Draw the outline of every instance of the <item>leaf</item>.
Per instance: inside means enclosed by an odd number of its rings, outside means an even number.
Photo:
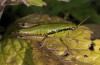
[[[0,42],[0,65],[34,65],[32,59],[31,61],[32,56],[31,58],[31,53],[29,53],[31,50],[28,51],[28,54],[26,50],[30,49],[29,48],[27,44],[27,41],[25,40],[14,38],[7,38],[3,40]],[[28,57],[27,58],[27,59],[24,58]]]
[[[60,60],[62,59],[60,59],[47,48],[44,46],[42,46],[42,43],[36,42],[35,43],[32,39],[31,42],[32,40],[31,46],[33,50],[32,49],[33,53],[32,51],[34,61],[36,65],[64,65],[62,61]],[[67,64],[66,63],[66,65],[67,65]]]
[[[100,32],[99,27],[100,29],[100,24],[85,24],[84,26],[88,27],[89,29],[93,31],[92,38],[93,39],[100,39]]]
[[[81,21],[88,17],[89,15],[90,17],[87,21],[87,22],[90,21],[90,23],[97,22],[95,23],[100,23],[99,20],[100,20],[100,16],[98,15],[96,9],[93,7],[94,6],[90,4],[92,3],[88,0],[73,0],[65,6],[68,6],[66,8],[69,13],[78,20]],[[80,5],[81,5],[81,6],[80,7]]]
[[[55,55],[49,50],[44,46],[42,48],[42,45],[40,43],[28,40],[21,39],[9,37],[10,38],[3,39],[5,40],[0,41],[0,65],[63,65],[63,62]]]
[[[40,6],[46,5],[46,3],[44,1],[40,0],[27,0],[27,2],[29,5],[33,5]]]
[[[6,38],[2,41],[1,42],[1,48],[0,52],[1,56],[1,63],[4,63],[9,60],[4,60],[7,59],[8,59],[10,55],[8,54],[10,53],[8,48],[10,47],[10,51],[12,51],[13,55],[11,53],[11,59],[12,57],[12,56],[16,54],[16,55],[20,61],[17,61],[15,55],[14,57],[14,61],[18,64],[23,63],[23,65],[27,65],[28,62],[29,64],[30,65],[40,65],[38,64],[44,65],[48,65],[48,63],[52,65],[63,65],[63,62],[66,65],[75,65],[73,64],[82,65],[91,65],[100,64],[99,59],[100,55],[99,50],[100,52],[100,43],[99,45],[100,40],[91,40],[91,35],[93,32],[88,28],[84,26],[75,26],[71,25],[74,27],[74,30],[62,30],[59,32],[53,33],[55,34],[48,35],[48,37],[40,35],[43,36],[41,37],[46,39],[44,40],[37,40],[39,35],[35,35],[34,37],[34,33],[32,36],[27,36],[28,34],[26,36],[26,38],[23,38],[25,35],[21,37],[18,33],[16,34],[16,30],[21,30],[24,29],[25,31],[25,28],[21,28],[18,23],[40,24],[39,25],[42,30],[44,31],[47,27],[47,30],[51,28],[52,27],[48,27],[49,23],[52,23],[50,26],[55,27],[57,27],[57,25],[55,26],[51,25],[54,24],[60,23],[64,23],[64,25],[66,21],[64,21],[58,17],[57,16],[57,20],[55,20],[56,18],[53,19],[47,15],[38,15],[34,14],[34,16],[32,15],[24,17],[18,20],[14,23],[8,27],[8,31],[11,30],[10,36],[12,36],[14,37],[11,37],[9,43],[7,40],[9,39],[5,37]],[[25,52],[22,52],[22,60],[18,54],[23,47]],[[34,28],[34,26],[32,27],[27,28],[28,32],[32,31],[29,29],[31,28]],[[27,44],[25,47],[24,49],[23,45],[24,44],[22,43]],[[47,26],[45,27],[43,27],[41,26],[45,24]],[[13,29],[12,28],[13,25],[15,25],[15,28]],[[13,31],[14,34],[12,35],[12,31]],[[21,38],[18,38],[18,34],[20,37]],[[26,40],[27,38],[29,41],[29,42]],[[36,37],[37,39],[33,38]],[[36,26],[37,27],[38,29],[38,26]],[[18,41],[21,40],[20,42]],[[12,64],[12,59],[11,62]],[[33,31],[35,30],[31,30]],[[37,31],[36,33],[38,33]],[[74,61],[73,59],[74,57]]]
[[[95,50],[93,51],[100,54],[100,39],[96,39],[92,42],[95,44],[94,48]]]
[[[59,1],[70,2],[72,0],[57,0]]]

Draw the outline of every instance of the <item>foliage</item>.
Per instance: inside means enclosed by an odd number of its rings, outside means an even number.
[[[100,18],[99,13],[100,12],[99,8],[100,10],[99,5],[100,7],[99,2],[99,0],[94,0],[96,1],[90,0],[92,1],[88,0],[72,0],[68,2],[53,0],[45,0],[43,1],[47,3],[47,5],[42,7],[34,6],[35,5],[28,7],[27,7],[23,5],[11,6],[9,7],[8,5],[7,9],[6,9],[4,14],[6,14],[8,12],[7,16],[10,17],[7,21],[13,21],[18,18],[25,16],[32,13],[39,13],[44,14],[42,13],[49,14],[51,16],[58,16],[63,18],[67,20],[70,20],[74,22],[79,24],[79,23],[89,16],[89,18],[83,23],[99,23]],[[9,9],[10,7],[10,11],[9,13]],[[11,18],[12,20],[9,19]]]
[[[69,0],[71,1],[65,0],[43,0],[45,1],[39,0],[28,0],[28,3],[33,6],[29,6],[31,7],[27,7],[23,5],[11,6],[11,9],[9,9],[9,5],[6,9],[4,13],[5,15],[10,14],[7,16],[11,16],[9,20],[9,18],[7,19],[11,22],[14,22],[7,26],[7,29],[3,36],[3,37],[0,41],[0,65],[100,65],[100,43],[99,45],[100,39],[98,39],[92,40],[92,34],[95,34],[90,29],[84,26],[78,26],[66,20],[77,21],[76,23],[78,23],[78,21],[82,21],[89,16],[90,18],[86,21],[89,23],[99,23],[99,15],[97,11],[99,10],[99,7],[95,7],[100,5],[93,5],[92,3],[95,2],[98,4],[99,0],[94,1],[86,0]],[[31,14],[33,13],[41,13],[39,14]],[[47,2],[47,6],[44,6],[42,5],[46,5]],[[43,6],[44,7],[37,7],[39,6]],[[37,5],[38,6],[35,6],[33,5]],[[13,20],[18,19],[15,21]],[[6,14],[5,12],[7,12],[7,14]],[[27,15],[29,16],[24,16]],[[58,16],[60,17],[55,17]]]
[[[73,23],[71,23],[58,17],[51,17],[45,14],[32,14],[17,20],[15,22],[8,26],[6,33],[3,37],[4,37],[0,42],[0,64],[7,65],[43,65],[79,65],[98,65],[100,64],[99,60],[100,56],[100,43],[99,45],[100,40],[98,39],[94,40],[91,40],[91,34],[93,34],[93,32],[88,28],[84,26],[78,26],[77,28],[77,25],[73,25]],[[34,34],[30,35],[30,33],[25,34],[25,33],[19,33],[19,31],[23,31],[23,32],[27,29],[29,31],[25,31],[28,32],[35,31],[35,29],[33,28],[37,28],[37,31],[39,26],[40,27],[42,28],[38,29],[41,31],[39,32],[31,32]],[[51,31],[56,31],[54,30],[59,30],[61,31],[55,32],[57,33],[47,34]],[[68,26],[68,30],[65,30],[65,27],[62,26],[65,25],[66,25],[67,28]],[[62,30],[61,30],[60,29],[58,25],[61,24]],[[35,26],[31,26],[30,25],[33,24],[38,24]],[[72,26],[70,27],[69,28],[69,23]],[[28,25],[29,25],[30,27],[24,27]],[[46,25],[45,26],[45,28],[41,26]],[[34,30],[30,30],[32,27]],[[74,27],[76,29],[71,29]],[[49,31],[47,32],[44,31],[44,30]],[[50,25],[49,27],[47,26]],[[56,29],[54,28],[57,27]],[[44,33],[46,34],[41,34]],[[50,27],[51,25],[51,29]],[[63,23],[65,24],[62,24]],[[57,26],[54,26],[55,25]]]

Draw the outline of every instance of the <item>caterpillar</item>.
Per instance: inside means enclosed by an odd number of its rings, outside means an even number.
[[[69,23],[71,24],[47,24],[34,27],[26,29],[21,29],[18,31],[17,32],[18,34],[31,35],[44,35],[42,36],[47,35],[54,34],[60,32],[70,30],[75,30],[75,24]]]

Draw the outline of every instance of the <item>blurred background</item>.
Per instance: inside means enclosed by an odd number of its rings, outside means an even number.
[[[4,26],[6,28],[9,24],[13,22],[17,19],[25,16],[31,14],[36,13],[43,14],[47,14],[51,16],[58,16],[65,19],[69,21],[71,21],[77,24],[78,24],[88,17],[89,15],[89,18],[82,24],[86,24],[88,23],[93,24],[91,23],[99,24],[100,22],[100,0],[68,0],[62,1],[58,0],[60,1],[56,0],[42,0],[47,3],[47,5],[42,7],[36,6],[35,5],[28,7],[27,6],[23,4],[15,5],[7,5],[3,13],[2,17],[0,21],[0,26]],[[66,1],[68,2],[65,2]]]

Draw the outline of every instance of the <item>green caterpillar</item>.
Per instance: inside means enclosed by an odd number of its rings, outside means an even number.
[[[41,36],[54,34],[56,33],[65,31],[70,30],[74,30],[75,28],[75,24],[69,23],[71,24],[47,24],[34,27],[33,27],[26,29],[21,29],[18,31],[17,32],[18,34],[29,35],[43,35]]]

